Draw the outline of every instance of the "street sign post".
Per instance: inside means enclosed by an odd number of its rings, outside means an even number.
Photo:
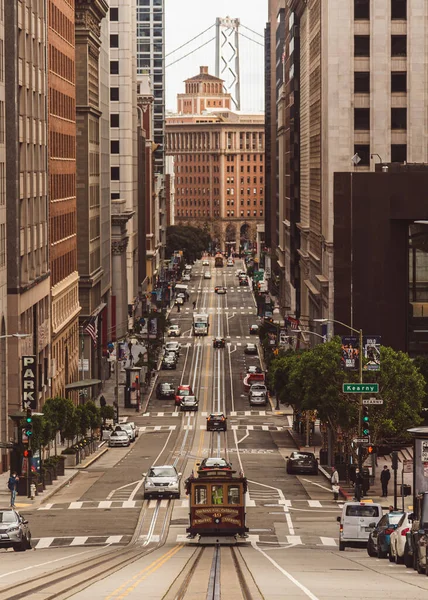
[[[344,383],[342,387],[343,393],[379,393],[379,384],[375,383],[364,384],[362,383]]]
[[[370,438],[368,437],[358,437],[353,439],[353,443],[363,444],[366,443],[370,443]]]
[[[382,405],[383,403],[383,399],[377,398],[371,397],[373,398],[367,398],[362,401],[364,405]]]

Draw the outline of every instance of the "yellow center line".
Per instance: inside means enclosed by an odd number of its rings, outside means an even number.
[[[105,600],[109,600],[113,598],[127,586],[134,582],[130,588],[126,589],[124,595],[118,596],[118,598],[122,598],[126,595],[130,593],[141,581],[155,571],[167,561],[175,554],[185,546],[183,544],[179,544],[168,551],[161,556],[124,583],[113,591],[112,593],[105,598]],[[143,575],[143,579],[137,579],[142,575]]]

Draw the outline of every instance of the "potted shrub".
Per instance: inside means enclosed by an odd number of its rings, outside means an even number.
[[[75,467],[77,463],[77,454],[75,448],[71,447],[69,447],[62,451],[62,455],[64,459],[62,462],[63,462],[64,468],[68,468]]]

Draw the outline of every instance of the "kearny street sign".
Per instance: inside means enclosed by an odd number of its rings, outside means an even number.
[[[375,383],[364,384],[358,383],[344,383],[342,390],[345,393],[379,393],[379,384]]]

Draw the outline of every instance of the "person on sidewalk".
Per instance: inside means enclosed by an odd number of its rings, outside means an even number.
[[[354,483],[355,495],[355,500],[359,502],[361,499],[363,495],[363,479],[359,469],[358,467],[355,471],[355,479]]]
[[[337,471],[333,465],[332,469],[331,480],[332,489],[334,496],[334,500],[337,501],[339,496],[339,492],[340,488],[339,483],[339,476]]]
[[[382,488],[382,497],[387,497],[388,495],[388,484],[390,480],[391,475],[389,469],[387,465],[386,466],[385,464],[380,477]]]
[[[11,493],[10,504],[11,508],[15,508],[15,503],[19,478],[14,470],[9,478],[8,483],[8,489],[9,489]]]
[[[193,301],[193,310],[195,310],[196,306],[196,301]]]

